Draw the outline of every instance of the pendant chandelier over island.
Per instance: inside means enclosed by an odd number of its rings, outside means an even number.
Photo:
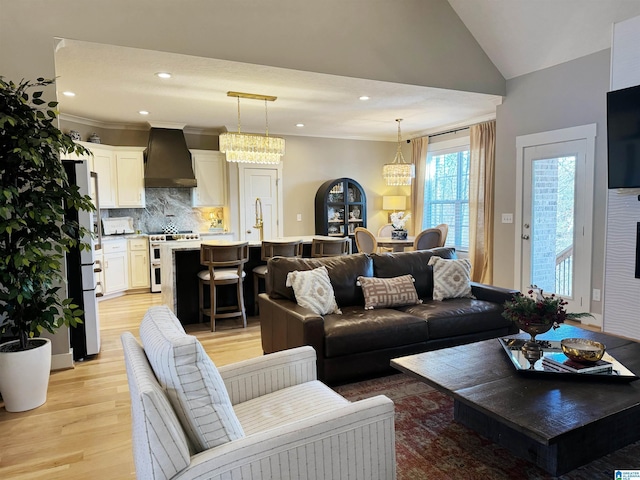
[[[238,132],[227,132],[220,135],[219,140],[219,145],[220,151],[226,154],[227,162],[257,163],[266,164],[278,164],[285,152],[285,138],[269,136],[268,129],[268,124],[267,101],[275,101],[278,97],[230,91],[226,94],[231,97],[236,97],[238,104]],[[242,133],[240,121],[240,98],[245,98],[265,101],[265,113],[266,129],[265,134]]]

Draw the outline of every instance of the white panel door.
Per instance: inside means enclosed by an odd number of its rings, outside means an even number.
[[[242,182],[243,188],[241,195],[241,207],[243,211],[241,228],[242,236],[245,240],[254,241],[260,240],[259,230],[255,227],[260,214],[259,210],[261,202],[263,225],[263,239],[270,239],[278,236],[278,219],[279,206],[278,183],[278,168],[245,168]]]

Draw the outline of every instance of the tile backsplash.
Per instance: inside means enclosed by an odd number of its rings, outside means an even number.
[[[179,230],[184,231],[204,232],[208,230],[211,223],[209,217],[212,212],[218,215],[222,216],[222,208],[192,208],[191,203],[191,189],[185,188],[145,188],[146,208],[110,209],[101,212],[103,217],[132,217],[134,221],[134,228],[144,233],[161,232],[170,219],[176,224]]]

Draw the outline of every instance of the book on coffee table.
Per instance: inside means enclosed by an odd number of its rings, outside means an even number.
[[[542,360],[542,364],[545,370],[547,369],[560,372],[583,373],[597,374],[598,373],[612,373],[612,365],[609,361],[601,360],[590,363],[583,363],[575,361],[567,357],[564,353],[558,352],[545,352]]]

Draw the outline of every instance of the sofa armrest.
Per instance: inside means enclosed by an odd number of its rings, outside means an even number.
[[[349,470],[349,479],[364,480],[376,479],[383,480],[392,480],[396,478],[394,418],[394,404],[388,397],[381,395],[351,403],[331,412],[318,415],[235,440],[192,456],[190,465],[173,478],[183,480],[206,478],[216,480],[230,478],[248,480],[256,478],[258,473],[261,478],[328,478],[331,472]]]
[[[311,381],[316,379],[316,355],[313,347],[305,346],[274,353],[224,366],[217,368],[224,382],[233,405],[291,386]]]
[[[325,350],[324,341],[324,318],[300,306],[296,302],[286,299],[273,299],[264,293],[259,295],[261,332],[262,345],[264,353],[270,353],[306,345],[313,346],[318,360],[318,378],[323,380],[323,373],[320,369],[323,363]]]
[[[514,294],[519,292],[518,290],[505,288],[491,285],[483,284],[475,282],[471,282],[472,293],[477,299],[502,304],[511,299]]]

